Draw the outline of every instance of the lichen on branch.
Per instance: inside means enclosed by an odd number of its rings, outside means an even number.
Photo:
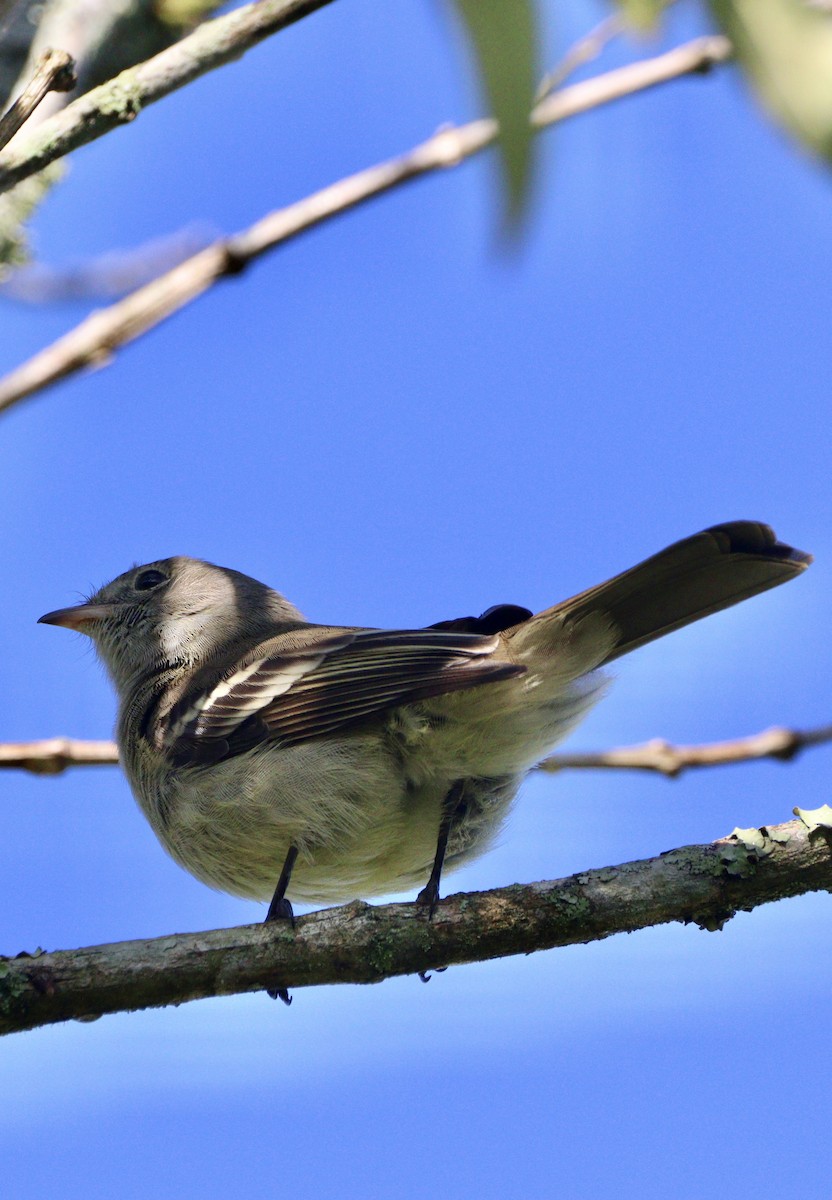
[[[0,1034],[73,1019],[90,1019],[109,1013],[175,1004],[210,996],[338,983],[375,983],[391,977],[602,939],[610,935],[676,921],[715,931],[739,911],[798,894],[832,888],[832,833],[823,814],[808,812],[798,820],[757,830],[739,830],[713,843],[683,847],[649,859],[579,873],[563,879],[448,897],[439,903],[432,921],[416,903],[373,906],[360,901],[300,917],[295,926],[279,922],[48,953],[38,951],[0,960]]]

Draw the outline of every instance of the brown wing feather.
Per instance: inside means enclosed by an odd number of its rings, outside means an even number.
[[[298,681],[293,687],[260,714],[270,731],[282,741],[297,741],[331,731],[380,710],[510,677],[523,672],[524,668],[491,658],[499,643],[497,638],[456,634],[430,630],[411,631],[369,631],[358,634],[350,646],[328,658],[318,669]]]
[[[499,644],[499,638],[432,630],[400,631],[351,630],[338,632],[301,647],[287,645],[278,637],[224,668],[203,673],[172,710],[167,723],[166,749],[178,765],[206,764],[241,753],[268,739],[287,744],[314,738],[356,722],[382,710],[521,674],[526,668],[491,658]]]

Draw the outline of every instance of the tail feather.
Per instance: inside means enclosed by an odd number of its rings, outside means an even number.
[[[530,626],[552,621],[561,627],[600,615],[608,618],[614,628],[614,642],[599,666],[670,632],[787,581],[801,573],[813,561],[811,556],[777,541],[772,528],[758,522],[738,521],[715,526],[679,541],[623,573],[537,615],[528,623],[520,624],[509,636],[531,632]]]

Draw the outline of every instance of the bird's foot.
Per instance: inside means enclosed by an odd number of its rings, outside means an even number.
[[[280,920],[289,921],[293,930],[295,926],[295,919],[291,902],[284,897],[275,897],[272,901],[263,924],[268,924]],[[293,1002],[287,988],[266,989],[268,996],[274,1000],[278,999],[288,1006]]]
[[[418,893],[415,903],[428,909],[428,919],[431,920],[433,916],[438,902],[440,898],[438,881],[429,880],[425,887]]]
[[[431,973],[427,970],[422,972],[418,972],[418,976],[421,982],[428,983],[432,977]],[[442,973],[449,969],[445,966],[430,969],[435,973]]]
[[[264,920],[264,924],[279,920],[288,920],[294,930],[295,927],[295,918],[291,902],[285,897],[274,897]]]

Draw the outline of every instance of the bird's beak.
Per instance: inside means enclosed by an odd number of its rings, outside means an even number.
[[[38,623],[50,624],[87,633],[91,631],[87,628],[89,622],[97,622],[111,613],[111,607],[107,605],[82,604],[50,612],[38,618]]]

